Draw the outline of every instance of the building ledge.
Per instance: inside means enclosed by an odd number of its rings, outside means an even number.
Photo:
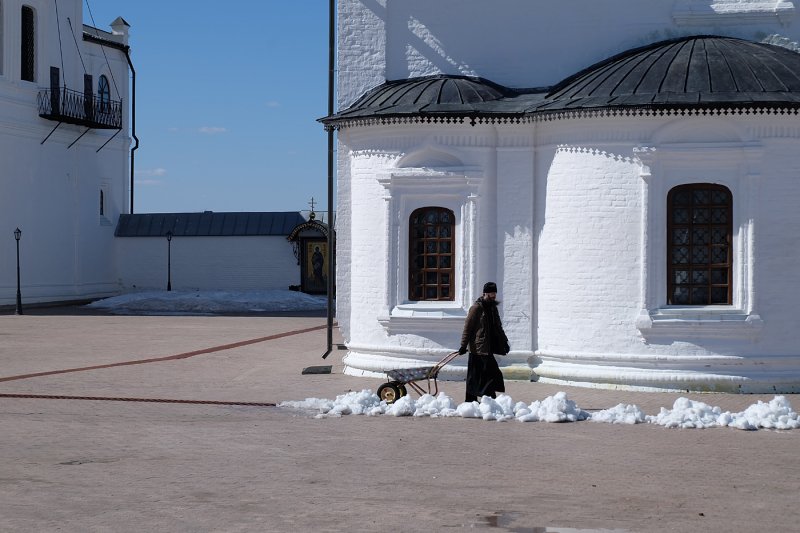
[[[394,307],[389,315],[378,317],[378,322],[391,334],[413,333],[450,330],[454,327],[461,328],[466,317],[466,312],[462,307],[454,303],[430,302],[403,303]]]
[[[730,306],[716,306],[688,307],[670,306],[652,311],[642,310],[636,320],[636,327],[645,338],[660,336],[666,336],[686,338],[753,338],[759,335],[763,325],[763,321],[759,315],[736,309]]]

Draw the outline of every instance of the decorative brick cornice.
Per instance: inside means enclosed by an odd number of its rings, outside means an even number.
[[[749,107],[688,107],[684,108],[662,107],[641,107],[586,109],[562,111],[545,111],[512,117],[498,116],[464,117],[465,116],[435,117],[421,115],[398,117],[374,117],[346,120],[326,125],[326,129],[340,130],[345,128],[377,126],[414,125],[496,125],[540,123],[574,119],[607,118],[674,117],[762,116],[798,116],[800,109],[789,107],[771,107],[767,106]]]

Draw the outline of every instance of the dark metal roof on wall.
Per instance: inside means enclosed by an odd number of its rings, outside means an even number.
[[[751,108],[800,108],[800,54],[782,47],[727,37],[709,36],[694,36],[664,41],[627,51],[591,66],[550,88],[538,89],[510,89],[482,78],[444,75],[389,81],[371,90],[346,109],[321,121],[329,127],[362,120],[413,117],[420,119],[467,118],[520,118],[572,110],[622,109]]]
[[[83,38],[84,41],[92,42],[98,44],[108,47],[118,49],[124,52],[129,47],[123,43],[111,39],[112,34],[89,26],[84,25]]]
[[[194,213],[168,213],[126,214],[120,215],[115,233],[116,237],[164,237],[170,230],[177,237],[222,236],[288,236],[296,226],[305,222],[305,218],[298,212],[196,212]]]

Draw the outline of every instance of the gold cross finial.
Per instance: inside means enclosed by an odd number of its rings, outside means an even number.
[[[309,219],[313,221],[316,217],[316,213],[314,211],[315,201],[313,197],[312,197],[310,202],[309,203],[311,210],[309,214]]]

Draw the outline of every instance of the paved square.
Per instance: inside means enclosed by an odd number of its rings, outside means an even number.
[[[800,469],[797,462],[800,431],[676,430],[649,425],[617,426],[584,422],[566,424],[495,422],[477,420],[349,416],[319,420],[304,412],[246,404],[333,397],[352,390],[376,389],[381,380],[342,376],[341,351],[321,360],[325,347],[325,317],[167,317],[52,315],[36,314],[0,316],[0,395],[128,399],[123,401],[0,397],[0,531],[28,532],[255,531],[444,531],[479,528],[512,531],[632,531],[793,531],[800,519]],[[608,408],[621,402],[637,404],[650,415],[672,405],[678,394],[609,391],[507,381],[508,392],[515,400],[531,402],[563,390],[585,410]],[[736,412],[772,395],[686,394],[692,398]],[[458,402],[463,399],[463,383],[445,382],[441,387]],[[304,367],[331,364],[332,374],[301,374]],[[230,402],[225,404],[130,401],[136,399]],[[800,398],[788,396],[797,411]]]

